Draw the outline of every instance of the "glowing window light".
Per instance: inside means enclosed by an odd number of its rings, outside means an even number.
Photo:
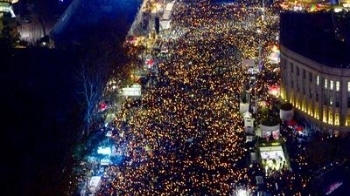
[[[333,123],[333,117],[332,112],[329,112],[329,116],[328,123],[332,125]]]
[[[336,81],[336,91],[339,91],[340,87],[340,82],[338,81]]]
[[[323,122],[326,123],[327,123],[327,112],[325,111],[323,111]]]
[[[336,113],[335,116],[335,121],[334,125],[339,125],[339,113]]]
[[[350,126],[350,115],[347,115],[346,124],[346,126]]]
[[[315,106],[314,116],[318,121],[319,119],[319,114],[317,108]]]
[[[310,105],[307,107],[307,111],[308,115],[312,115],[312,107]]]
[[[330,89],[333,90],[334,82],[333,80],[330,80]]]

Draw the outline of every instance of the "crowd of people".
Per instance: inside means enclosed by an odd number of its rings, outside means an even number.
[[[265,48],[270,44],[274,44],[277,31],[269,30],[271,22],[276,22],[271,10],[267,9],[263,12],[258,8],[239,7],[235,4],[212,5],[207,1],[177,1],[173,11],[172,28],[167,33],[181,32],[181,36],[171,39],[168,53],[156,59],[157,73],[152,72],[148,76],[148,85],[143,85],[142,97],[138,99],[130,98],[126,99],[122,108],[116,115],[115,119],[110,125],[117,131],[111,136],[117,149],[121,145],[126,146],[123,153],[126,158],[121,164],[106,166],[103,172],[103,183],[97,195],[228,195],[234,192],[234,188],[241,184],[255,190],[253,181],[254,176],[249,175],[246,163],[245,135],[242,117],[239,113],[240,95],[249,79],[247,68],[241,65],[242,59],[257,59],[259,55],[259,47]],[[260,91],[256,94],[265,95],[267,86],[264,82],[258,81],[254,87]],[[266,59],[263,51],[261,59]],[[264,60],[263,64],[269,64]]]

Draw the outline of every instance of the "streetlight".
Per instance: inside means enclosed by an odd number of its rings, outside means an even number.
[[[258,50],[258,61],[259,71],[261,71],[261,67],[259,66],[262,66],[261,51],[262,51],[261,42],[261,34],[262,32],[260,28],[257,29],[258,37],[258,41],[259,45]]]
[[[265,19],[265,5],[264,0],[262,0],[262,13],[263,11],[262,17],[263,22]]]

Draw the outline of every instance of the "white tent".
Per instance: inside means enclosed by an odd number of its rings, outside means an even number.
[[[141,85],[137,84],[133,84],[131,87],[123,88],[122,91],[123,96],[127,96],[140,97],[141,95]]]
[[[167,2],[162,18],[162,20],[166,20],[166,21],[170,20],[171,16],[175,1],[172,2],[168,3]]]
[[[243,118],[251,118],[252,116],[252,114],[248,111],[247,111],[243,113]]]
[[[173,9],[173,8],[175,1],[171,1],[173,2],[167,3],[165,10],[166,11],[172,11]]]
[[[242,103],[241,101],[240,106],[240,113],[243,114],[249,110],[249,103]]]
[[[171,12],[169,11],[165,11],[162,17],[162,20],[169,21],[171,16]]]
[[[100,189],[101,183],[101,176],[93,176],[90,180],[88,186],[89,191],[93,194],[94,194]]]
[[[243,113],[244,123],[244,127],[254,127],[254,118],[253,120],[252,115],[249,111],[245,111],[247,112]]]

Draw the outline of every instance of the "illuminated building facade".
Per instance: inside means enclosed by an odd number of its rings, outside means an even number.
[[[339,2],[338,0],[339,4],[348,4],[346,5],[350,4],[350,0],[339,0]]]
[[[350,130],[350,69],[334,68],[316,62],[293,51],[281,45],[281,97],[283,101],[291,103],[299,111],[306,117],[317,124],[322,130]]]
[[[281,46],[280,44],[281,58],[280,64],[281,72],[281,98],[282,102],[288,102],[292,104],[300,116],[302,116],[317,130],[333,134],[350,132],[350,48],[350,44],[345,42],[341,42],[335,39],[336,36],[332,30],[333,24],[331,15],[323,13],[318,15],[296,14],[281,14]],[[312,26],[313,22],[317,25]]]

